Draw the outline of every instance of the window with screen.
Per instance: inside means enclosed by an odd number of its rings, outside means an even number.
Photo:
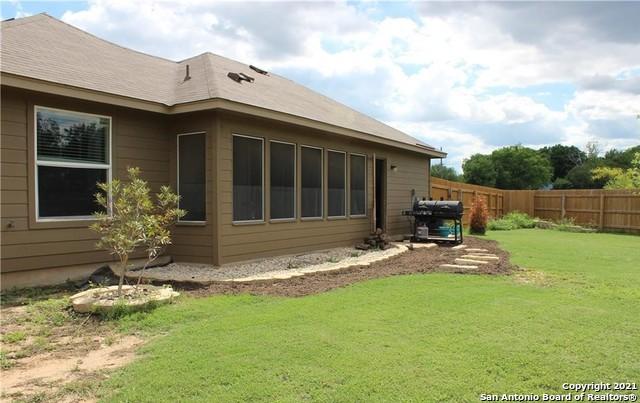
[[[355,216],[366,215],[366,156],[362,155],[350,154],[350,179],[349,183],[350,195],[350,215]]]
[[[323,183],[323,149],[311,147],[303,146],[301,148],[301,218],[321,218],[323,215],[323,193],[322,189]]]
[[[296,167],[296,148],[294,144],[272,141],[270,143],[270,219],[291,219],[295,218],[295,209],[296,197],[295,193]]]
[[[328,151],[328,217],[342,217],[346,216],[346,155],[344,152]]]
[[[259,221],[263,220],[263,152],[264,143],[263,139],[253,137],[234,135],[233,138],[233,221]]]
[[[95,193],[98,192],[97,182],[109,182],[111,166],[110,152],[111,118],[109,117],[37,106],[35,110],[36,125],[35,129],[36,143],[36,213],[38,220],[75,219],[89,219],[94,212],[103,210],[95,201]]]
[[[177,189],[180,196],[179,207],[186,211],[186,215],[179,220],[182,222],[206,222],[206,179],[205,146],[206,142],[204,133],[194,133],[178,135],[178,184]]]

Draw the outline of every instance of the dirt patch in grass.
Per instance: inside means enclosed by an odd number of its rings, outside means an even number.
[[[2,339],[1,361],[2,367],[2,394],[0,401],[92,401],[91,391],[96,390],[100,380],[104,377],[107,371],[121,366],[133,359],[136,348],[143,341],[138,337],[119,334],[115,327],[115,323],[93,316],[76,314],[71,308],[67,297],[62,297],[57,293],[52,293],[50,299],[38,298],[28,301],[21,301],[27,305],[1,307],[2,325],[0,335]],[[25,290],[25,295],[29,294],[30,290]]]
[[[294,297],[320,293],[365,280],[404,274],[442,272],[452,272],[453,269],[440,269],[441,264],[454,264],[455,259],[468,253],[463,250],[452,249],[452,245],[442,245],[435,248],[424,248],[416,249],[368,266],[357,266],[335,271],[312,273],[299,277],[281,280],[271,280],[247,282],[215,282],[206,286],[201,286],[191,283],[173,283],[174,288],[183,289],[194,295],[203,296],[215,294],[227,294],[248,293],[258,295],[272,295]],[[495,241],[472,237],[467,237],[464,244],[471,248],[477,248],[488,249],[485,253],[496,254],[500,259],[496,262],[489,262],[473,270],[455,269],[453,271],[462,274],[482,274],[489,275],[508,274],[513,271],[514,267],[509,261],[509,253],[499,248]]]

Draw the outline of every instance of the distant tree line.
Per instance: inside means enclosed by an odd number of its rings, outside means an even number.
[[[640,153],[640,145],[621,150],[611,149],[602,155],[597,143],[589,143],[584,151],[576,147],[558,144],[536,150],[519,145],[509,146],[498,149],[489,154],[474,154],[462,163],[463,174],[458,174],[455,169],[435,163],[431,168],[431,175],[439,178],[504,189],[538,189],[543,188],[566,189],[593,189],[631,186],[637,174],[637,157]]]

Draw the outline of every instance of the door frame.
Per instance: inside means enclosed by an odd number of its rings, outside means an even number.
[[[380,227],[385,233],[387,230],[387,201],[386,203],[387,195],[387,182],[388,178],[387,173],[387,158],[378,158],[374,153],[373,158],[373,210],[372,219],[373,233]],[[381,170],[380,174],[382,175],[381,182],[381,197],[378,198],[378,179],[379,174],[378,169],[378,161],[381,161]],[[378,222],[378,209],[380,209],[381,222]]]

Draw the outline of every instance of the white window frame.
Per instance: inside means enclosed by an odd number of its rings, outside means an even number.
[[[265,138],[261,137],[235,133],[232,133],[232,149],[231,153],[232,157],[232,210],[232,224],[260,224],[265,223],[265,165],[266,167],[265,158]],[[261,177],[261,184],[262,196],[261,201],[262,215],[262,219],[256,220],[233,220],[234,213],[233,210],[233,167],[234,163],[233,158],[233,137],[241,137],[253,139],[261,141],[261,149],[262,161],[261,170],[262,168]]]
[[[356,153],[349,153],[349,199],[348,212],[350,218],[365,218],[369,215],[367,213],[368,207],[367,201],[368,199],[368,168],[368,157],[366,154]],[[351,171],[351,155],[364,158],[364,186],[365,184],[364,193],[364,204],[365,208],[364,210],[364,214],[351,214],[351,179],[350,175]]]
[[[34,189],[36,222],[60,222],[86,220],[95,220],[94,216],[67,216],[45,217],[40,217],[40,213],[38,171],[38,166],[45,166],[84,169],[107,169],[107,180],[110,184],[112,180],[112,117],[110,116],[75,111],[38,105],[34,105],[33,121],[34,149],[34,171],[35,185]],[[108,119],[109,123],[107,152],[108,160],[108,164],[104,164],[58,161],[38,161],[38,133],[37,116],[39,110],[50,110],[80,116],[88,116]],[[109,215],[112,212],[108,211]]]
[[[285,218],[281,218],[271,219],[271,211],[269,211],[269,222],[286,222],[295,221],[297,217],[297,151],[297,144],[289,142],[277,140],[269,140],[269,175],[271,175],[271,167],[272,163],[271,154],[271,143],[276,143],[289,145],[293,146],[294,164],[294,181],[293,204],[294,208],[293,212],[293,216]],[[271,205],[271,181],[270,179],[269,186],[270,184],[269,191],[270,207]]]
[[[331,149],[327,149],[327,197],[329,197],[329,170],[328,172],[329,166],[328,161],[329,157],[329,153],[335,153],[344,155],[344,204],[344,215],[333,216],[329,215],[328,206],[329,203],[327,203],[327,210],[326,214],[328,219],[340,219],[347,218],[348,214],[348,202],[349,198],[348,193],[347,161],[347,152],[338,150]]]
[[[206,218],[207,212],[207,197],[206,184],[207,180],[206,173],[207,169],[206,164],[206,142],[207,144],[206,136],[206,132],[202,131],[197,132],[181,133],[176,135],[176,155],[177,159],[176,170],[177,175],[176,178],[176,191],[178,196],[180,196],[180,137],[182,136],[197,135],[201,134],[205,135],[205,168],[205,190],[204,194],[205,198],[205,220],[184,220],[178,219],[177,222],[183,224],[202,224],[207,222]],[[180,209],[180,198],[177,205]]]
[[[302,149],[305,148],[316,149],[321,151],[321,164],[320,168],[321,176],[321,187],[320,185],[321,193],[321,201],[320,210],[321,214],[320,216],[306,217],[302,217],[302,190],[303,186],[301,181],[300,186],[300,195],[301,203],[300,220],[307,221],[320,220],[324,219],[324,215],[325,177],[325,155],[324,148],[315,146],[305,145],[300,145],[300,160],[302,165]],[[300,178],[302,182],[302,166],[301,168]]]

